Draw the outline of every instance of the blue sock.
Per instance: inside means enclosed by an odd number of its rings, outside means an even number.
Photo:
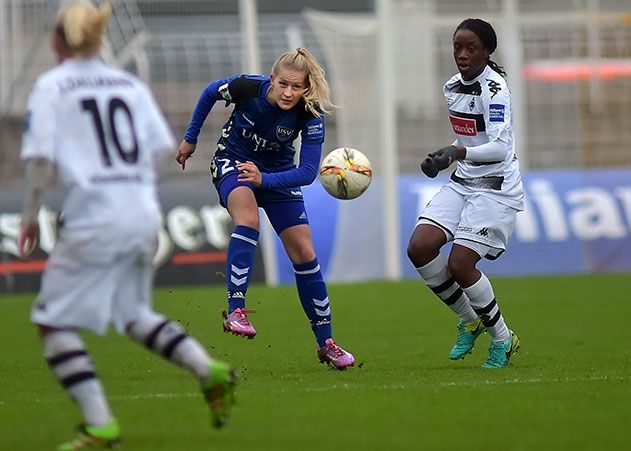
[[[245,308],[245,296],[249,284],[251,271],[259,235],[258,231],[250,227],[238,225],[233,232],[228,246],[227,263],[228,312],[228,314],[238,308]]]
[[[327,339],[332,337],[331,314],[329,300],[325,283],[317,259],[307,263],[293,265],[298,293],[303,308],[310,322],[312,330],[315,336],[319,347],[324,347]]]

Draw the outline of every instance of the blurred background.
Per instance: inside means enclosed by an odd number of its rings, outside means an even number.
[[[396,97],[398,170],[403,173],[417,172],[419,158],[448,141],[451,134],[440,87],[455,71],[451,51],[451,36],[457,24],[466,17],[481,17],[493,23],[500,41],[494,59],[506,67],[520,113],[520,157],[527,168],[608,167],[631,165],[631,127],[626,125],[631,115],[631,3],[627,0],[391,0],[393,87]],[[246,59],[248,29],[243,19],[249,4],[254,6],[259,72],[268,73],[275,58],[282,52],[302,45],[313,51],[327,71],[340,110],[328,120],[328,149],[349,144],[365,152],[379,169],[378,108],[379,90],[376,60],[378,22],[375,0],[270,0],[248,1],[190,0],[113,0],[114,16],[110,24],[105,58],[135,73],[149,82],[178,137],[182,135],[201,90],[211,79],[247,71],[252,67]],[[16,165],[27,96],[37,75],[55,63],[48,44],[50,26],[60,2],[47,0],[0,0],[0,144],[0,184],[20,183],[21,164]],[[217,107],[205,125],[203,142],[211,148],[229,111]],[[199,158],[191,168],[205,175],[207,162]],[[181,173],[173,168],[173,177]]]
[[[419,162],[428,153],[453,141],[441,87],[456,71],[451,52],[454,28],[466,17],[480,17],[492,23],[498,34],[498,49],[492,58],[506,69],[514,101],[517,150],[525,177],[545,171],[575,171],[562,176],[574,180],[568,186],[588,186],[596,173],[598,180],[616,180],[615,185],[597,185],[599,191],[623,193],[613,199],[622,229],[612,236],[629,245],[631,199],[628,191],[631,163],[631,2],[627,0],[297,0],[112,0],[113,13],[102,58],[137,74],[149,83],[179,140],[183,134],[202,88],[211,80],[236,73],[268,73],[275,58],[284,51],[301,46],[309,48],[325,67],[339,110],[327,118],[325,151],[342,146],[358,148],[370,158],[375,172],[374,203],[368,194],[354,203],[335,207],[356,219],[342,221],[334,235],[338,241],[358,230],[357,221],[379,221],[374,232],[384,248],[374,255],[366,252],[364,257],[385,262],[360,278],[399,278],[405,274],[405,240],[413,224],[403,224],[397,218],[408,205],[395,202],[408,187],[396,187],[402,178],[419,176]],[[0,185],[4,189],[20,189],[23,169],[19,159],[21,132],[28,94],[37,75],[56,64],[48,44],[50,27],[61,2],[48,0],[0,0]],[[198,150],[184,174],[175,163],[165,177],[166,182],[197,179],[207,185],[208,165],[218,133],[231,110],[217,105],[205,123]],[[605,214],[584,213],[583,228],[607,227]],[[540,210],[551,211],[544,185],[534,184]],[[548,231],[555,215],[532,220]],[[282,281],[282,277],[267,273],[267,281]],[[580,221],[567,211],[569,226]],[[351,244],[346,256],[337,260],[348,262],[348,254],[357,251]],[[524,219],[521,238],[528,237]],[[583,244],[586,237],[570,231]]]

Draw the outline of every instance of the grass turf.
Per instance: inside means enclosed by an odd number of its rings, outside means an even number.
[[[463,361],[453,362],[446,358],[456,334],[456,318],[419,281],[385,282],[330,286],[336,339],[356,355],[356,367],[340,373],[317,363],[314,342],[293,287],[250,287],[248,307],[258,309],[251,318],[259,333],[251,342],[222,333],[219,313],[224,307],[224,287],[156,289],[156,309],[179,321],[217,357],[237,364],[242,375],[238,389],[238,403],[229,426],[219,431],[209,428],[209,417],[194,380],[181,369],[170,365],[126,338],[113,333],[104,338],[84,335],[122,429],[124,450],[275,450],[403,450],[414,449],[441,450],[583,450],[626,449],[631,437],[631,380],[630,275],[625,274],[494,279],[496,296],[508,323],[522,339],[522,348],[506,370],[481,370],[489,342],[488,334],[479,338],[475,351]],[[46,366],[34,327],[27,322],[32,295],[3,295],[0,300],[5,328],[1,328],[0,449],[46,450],[71,437],[73,425],[81,421],[79,412],[58,386]]]

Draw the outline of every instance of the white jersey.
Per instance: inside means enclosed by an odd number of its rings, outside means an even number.
[[[449,110],[449,118],[456,137],[456,143],[467,148],[467,159],[458,161],[456,171],[452,174],[450,185],[461,194],[482,193],[502,203],[518,210],[523,210],[523,191],[517,158],[514,147],[514,136],[512,128],[512,109],[511,96],[504,78],[487,65],[483,72],[473,80],[463,80],[460,73],[456,74],[445,83],[443,90]]]
[[[148,88],[133,75],[107,65],[96,59],[82,60],[71,58],[40,76],[34,87],[29,100],[27,121],[22,144],[21,159],[43,158],[53,162],[64,191],[64,200],[61,216],[63,223],[62,234],[74,237],[72,241],[87,243],[81,257],[99,261],[109,261],[117,253],[136,248],[147,250],[149,236],[155,236],[159,223],[160,209],[157,197],[155,162],[158,153],[174,152],[176,144],[171,131]]]

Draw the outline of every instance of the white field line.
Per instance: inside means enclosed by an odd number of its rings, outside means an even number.
[[[418,382],[407,384],[364,385],[360,382],[328,385],[320,387],[302,388],[297,386],[281,388],[280,392],[319,392],[335,390],[404,390],[422,387],[469,387],[515,385],[525,385],[571,383],[612,382],[631,382],[631,376],[616,376],[595,375],[595,376],[555,378],[541,378],[493,380],[448,381],[431,383]],[[166,399],[176,398],[195,397],[201,396],[199,392],[194,393],[154,393],[134,395],[108,395],[109,400]],[[64,397],[60,392],[60,397],[48,398],[36,398],[31,402],[40,403],[46,403],[57,402]],[[0,406],[8,405],[6,401],[0,399]]]
[[[339,389],[356,390],[360,389],[379,390],[402,390],[420,387],[474,387],[500,385],[524,385],[591,382],[631,382],[631,376],[589,376],[587,377],[547,378],[514,379],[500,380],[480,380],[426,383],[421,382],[409,384],[389,384],[378,386],[367,386],[360,384],[345,384],[303,389],[302,391],[309,392],[313,392],[328,391],[332,389]],[[292,388],[290,389],[281,389],[278,391],[296,391],[300,388]]]

